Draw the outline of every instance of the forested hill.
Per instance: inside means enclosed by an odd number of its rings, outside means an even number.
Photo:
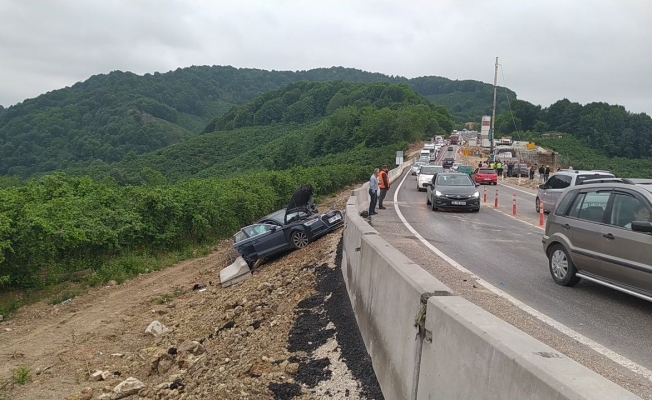
[[[439,77],[425,77],[409,79],[339,67],[315,69],[306,71],[269,71],[253,69],[238,69],[226,66],[204,66],[179,69],[165,73],[139,75],[117,71],[104,75],[97,75],[67,88],[53,91],[0,111],[0,174],[27,177],[39,172],[87,166],[97,160],[106,163],[121,161],[130,151],[136,154],[151,152],[200,133],[209,122],[235,105],[244,104],[259,95],[296,81],[334,81],[404,83],[423,96],[456,112],[458,122],[475,119],[490,110],[492,101],[492,86],[478,81],[454,81]],[[506,104],[505,89],[499,91],[499,111]]]
[[[652,118],[644,113],[630,113],[621,105],[612,105],[602,102],[595,102],[584,105],[564,99],[556,102],[546,108],[534,105],[526,101],[518,100],[512,103],[513,116],[508,110],[496,118],[496,130],[498,135],[512,134],[515,130],[522,132],[535,132],[539,134],[546,132],[560,132],[572,135],[577,139],[579,144],[599,151],[608,157],[643,158],[652,157]]]
[[[395,151],[404,149],[406,144],[439,134],[444,134],[453,130],[453,122],[447,109],[440,105],[434,105],[404,84],[375,83],[371,84],[337,81],[333,82],[295,82],[256,97],[252,102],[234,108],[211,123],[208,132],[156,151],[140,155],[130,154],[122,162],[111,164],[96,161],[89,167],[66,170],[73,175],[89,175],[98,180],[110,177],[119,184],[156,184],[195,178],[231,175],[266,170],[285,170],[290,168],[350,164],[373,166],[393,162]]]

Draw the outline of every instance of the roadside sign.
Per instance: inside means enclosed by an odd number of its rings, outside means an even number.
[[[396,154],[396,165],[400,165],[404,162],[403,159],[403,151],[397,151]]]

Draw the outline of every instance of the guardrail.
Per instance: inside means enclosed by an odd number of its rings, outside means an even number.
[[[633,394],[455,294],[447,287],[384,240],[367,220],[359,216],[359,212],[369,207],[368,184],[353,191],[347,204],[343,243],[342,272],[357,322],[383,393],[387,399],[639,399]],[[389,172],[393,182],[412,162],[408,162]]]

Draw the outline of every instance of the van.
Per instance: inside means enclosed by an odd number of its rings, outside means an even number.
[[[423,148],[420,152],[420,157],[427,157],[429,160],[431,154],[430,150],[424,149]]]

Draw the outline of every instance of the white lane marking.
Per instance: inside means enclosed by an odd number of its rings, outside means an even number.
[[[521,192],[532,196],[537,196],[537,194],[526,191],[515,187],[511,185],[509,185],[502,183],[497,183],[501,186],[507,187],[507,188]]]
[[[398,204],[398,194],[407,175],[401,181],[394,194],[394,207],[399,218],[408,229],[417,239],[438,256],[460,271],[467,273],[481,285],[495,294],[505,299],[514,305],[532,316],[573,339],[581,343],[631,371],[638,374],[651,381],[652,381],[652,371],[586,337],[561,323],[529,306],[479,277],[445,254],[425,239],[409,224],[400,211]]]
[[[515,217],[509,213],[500,210],[490,206],[482,207],[483,208],[488,208],[511,218],[518,221],[528,225],[528,226],[536,228],[543,231],[545,230],[544,227],[539,226],[521,219]]]

